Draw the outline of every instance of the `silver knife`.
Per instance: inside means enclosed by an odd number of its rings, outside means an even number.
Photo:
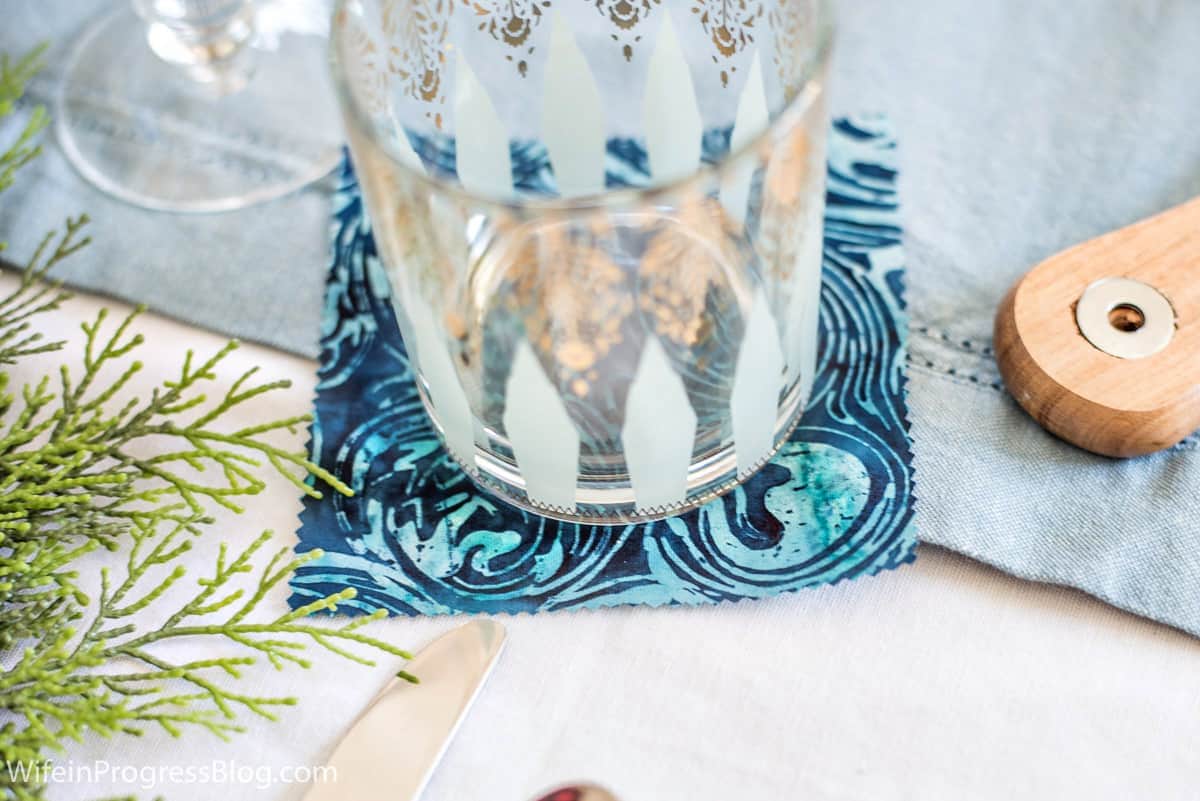
[[[499,656],[506,638],[504,626],[494,620],[474,619],[445,634],[420,651],[404,669],[419,678],[419,685],[396,678],[375,698],[334,749],[326,763],[333,768],[322,782],[312,785],[304,801],[416,801]]]

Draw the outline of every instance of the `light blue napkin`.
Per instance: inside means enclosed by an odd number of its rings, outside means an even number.
[[[1003,392],[990,350],[992,315],[1008,286],[1034,264],[1064,247],[1133,222],[1200,193],[1200,59],[1195,55],[1200,6],[1195,0],[1153,0],[1098,3],[1093,0],[925,0],[918,8],[891,0],[835,0],[838,23],[830,96],[838,114],[869,107],[886,111],[902,134],[901,175],[911,319],[909,397],[921,498],[918,516],[922,538],[1024,577],[1076,587],[1131,611],[1200,634],[1200,446],[1196,438],[1157,456],[1120,463],[1087,455],[1042,432]],[[142,212],[106,198],[75,175],[50,138],[44,156],[0,200],[0,225],[13,260],[30,252],[46,228],[81,210],[93,214],[96,242],[59,272],[71,284],[150,304],[153,309],[215,329],[315,357],[325,268],[325,232],[331,192],[324,187],[229,217],[176,217]],[[16,52],[46,38],[52,41],[48,74],[33,88],[37,99],[49,102],[64,48],[88,16],[110,5],[103,0],[5,0],[0,48]]]

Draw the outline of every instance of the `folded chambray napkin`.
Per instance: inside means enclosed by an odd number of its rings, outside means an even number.
[[[914,558],[913,483],[904,387],[907,326],[903,296],[903,265],[895,190],[895,145],[886,119],[875,117],[838,120],[830,137],[821,339],[817,379],[809,407],[788,443],[768,465],[740,488],[694,511],[654,523],[606,527],[557,522],[526,513],[480,492],[440,446],[420,402],[353,173],[347,161],[335,205],[333,261],[328,281],[312,446],[317,460],[356,490],[353,498],[329,493],[323,500],[306,499],[297,551],[323,550],[325,554],[301,568],[292,580],[294,606],[349,586],[359,595],[341,608],[356,611],[383,608],[394,614],[529,612],[634,604],[697,604],[764,596],[891,569]]]
[[[918,13],[892,0],[835,0],[837,25],[829,98],[836,114],[863,108],[884,109],[905,134],[900,189],[904,197],[905,258],[911,320],[908,386],[916,465],[921,477],[921,538],[1027,578],[1076,587],[1129,611],[1200,634],[1200,436],[1151,457],[1116,463],[1066,446],[1040,428],[1006,395],[990,352],[993,311],[1008,287],[1033,264],[1068,246],[1148,216],[1200,193],[1200,103],[1194,102],[1200,63],[1195,56],[1200,4],[1192,0],[1096,3],[1092,0],[1010,0],[990,3],[926,0]],[[46,228],[81,210],[93,216],[95,242],[55,271],[71,285],[149,304],[154,310],[222,332],[315,357],[325,267],[325,228],[332,189],[323,182],[296,195],[229,215],[172,216],[132,208],[108,197],[79,178],[47,135],[46,150],[0,198],[0,231],[11,246],[2,256],[18,261],[32,251]],[[0,32],[0,50],[20,53],[37,41],[51,41],[47,71],[30,87],[33,101],[52,103],[66,49],[89,17],[110,7],[106,0],[7,0]],[[125,146],[127,132],[115,131],[113,147]],[[0,142],[16,133],[0,126]]]

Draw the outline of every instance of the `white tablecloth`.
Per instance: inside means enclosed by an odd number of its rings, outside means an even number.
[[[694,609],[628,609],[502,618],[510,633],[509,647],[427,791],[428,801],[521,801],[563,779],[593,779],[609,785],[625,801],[726,801],[730,799],[1009,799],[1013,798],[1200,799],[1200,641],[1114,609],[1078,592],[1024,582],[936,548],[922,547],[917,564],[885,576],[763,601]],[[281,709],[279,723],[245,719],[249,730],[227,744],[196,730],[177,740],[158,733],[74,745],[59,761],[77,772],[107,763],[107,770],[220,765],[254,773],[251,781],[169,785],[150,777],[148,790],[114,782],[55,785],[50,799],[82,799],[129,791],[176,800],[301,799],[304,787],[283,782],[288,769],[318,763],[362,707],[400,665],[389,658],[372,670],[320,655],[311,671],[252,668],[244,681],[246,691],[299,695],[299,706]],[[212,562],[219,539],[242,542],[268,527],[281,547],[293,544],[299,501],[288,483],[275,479],[240,518],[224,514],[189,559],[196,575]],[[269,377],[291,378],[295,387],[252,406],[235,423],[306,411],[314,383],[313,363],[259,347],[244,346],[221,374],[224,383],[254,363]],[[186,346],[205,354],[220,346],[221,338],[160,317],[141,320],[147,377],[173,373]],[[377,635],[416,649],[457,622],[440,619],[392,619],[375,627]],[[67,356],[80,354],[79,324],[100,302],[81,297],[49,318],[56,333],[72,340]],[[27,381],[54,362],[52,357],[20,366],[15,375]],[[272,613],[284,609],[284,591],[268,600]]]

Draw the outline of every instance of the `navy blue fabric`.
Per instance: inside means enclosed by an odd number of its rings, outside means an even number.
[[[349,161],[342,169],[335,209],[333,261],[328,280],[312,449],[318,462],[355,488],[354,498],[329,493],[323,500],[306,499],[297,551],[323,551],[292,579],[293,606],[350,586],[359,592],[343,611],[385,609],[395,614],[527,612],[630,604],[696,604],[765,596],[892,569],[914,556],[913,481],[905,396],[907,322],[903,296],[903,263],[895,186],[895,145],[886,119],[867,118],[836,121],[831,135],[818,375],[800,426],[774,459],[741,487],[691,513],[648,524],[603,527],[556,522],[521,511],[477,489],[445,453],[423,411],[393,312],[390,294]]]

